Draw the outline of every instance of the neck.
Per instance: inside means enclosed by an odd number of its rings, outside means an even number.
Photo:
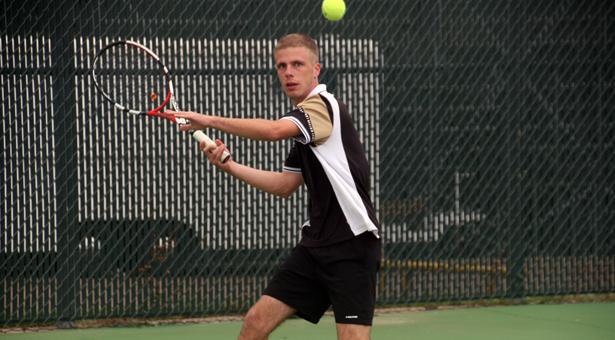
[[[292,101],[295,106],[305,100],[319,84],[317,80],[315,83],[313,83],[307,95],[303,97],[297,98],[291,98]]]

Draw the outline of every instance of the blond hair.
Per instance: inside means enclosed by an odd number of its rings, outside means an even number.
[[[274,50],[274,53],[282,49],[294,47],[302,47],[306,48],[311,52],[312,52],[315,58],[315,62],[318,63],[319,61],[319,56],[318,47],[314,39],[307,35],[302,33],[293,33],[285,35],[278,40]]]

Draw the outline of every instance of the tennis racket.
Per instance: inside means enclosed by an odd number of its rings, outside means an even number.
[[[167,106],[175,111],[179,111],[169,70],[164,64],[156,53],[142,44],[129,40],[123,40],[114,42],[105,46],[98,51],[92,64],[91,76],[96,89],[117,109],[126,114],[156,117],[162,118],[181,125],[190,123],[185,119],[176,117],[172,114],[164,111]],[[192,132],[193,137],[200,142],[204,140],[207,146],[217,146],[201,129]],[[231,156],[226,150],[222,156],[221,161],[225,162]]]

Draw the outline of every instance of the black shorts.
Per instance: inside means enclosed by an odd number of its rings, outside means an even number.
[[[264,294],[275,298],[297,310],[296,315],[312,323],[317,323],[328,308],[333,307],[336,323],[371,325],[374,313],[376,282],[376,276],[380,266],[381,248],[381,242],[370,231],[346,241],[323,247],[305,247],[300,245],[295,247],[287,260],[283,263],[266,288]]]

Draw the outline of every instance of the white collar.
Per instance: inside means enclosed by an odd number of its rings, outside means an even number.
[[[306,98],[306,99],[310,97],[318,94],[322,92],[326,92],[326,85],[324,84],[319,84],[314,88]]]
[[[323,92],[326,92],[326,85],[324,84],[319,84],[310,92],[308,96],[307,95],[301,103],[308,99],[309,98]],[[296,105],[293,107],[297,107]]]

